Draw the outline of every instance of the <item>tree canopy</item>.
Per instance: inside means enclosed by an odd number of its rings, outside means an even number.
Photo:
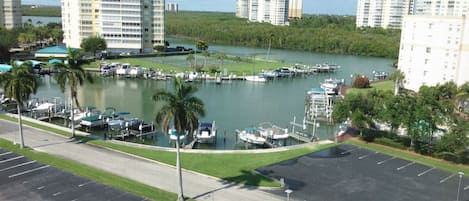
[[[93,55],[95,55],[97,51],[107,50],[107,45],[106,41],[102,38],[98,36],[92,36],[84,39],[83,40],[80,45],[81,48],[88,52],[93,52]]]
[[[386,30],[379,28],[355,28],[355,18],[347,16],[312,16],[290,22],[291,26],[276,26],[265,23],[259,23],[247,22],[246,19],[237,18],[231,13],[180,12],[176,14],[172,13],[167,13],[166,34],[170,36],[189,38],[195,40],[203,40],[209,43],[231,45],[254,47],[267,48],[285,49],[310,51],[315,52],[357,55],[397,58],[399,50],[400,30]]]

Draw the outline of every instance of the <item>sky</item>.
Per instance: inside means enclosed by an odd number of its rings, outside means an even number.
[[[355,15],[356,11],[357,0],[303,0],[303,13],[308,14],[322,14],[345,15]],[[166,0],[166,2],[174,2],[179,4],[179,10],[205,11],[232,12],[234,13],[236,10],[236,0]],[[51,5],[60,5],[60,0],[22,0],[22,4],[28,4]]]

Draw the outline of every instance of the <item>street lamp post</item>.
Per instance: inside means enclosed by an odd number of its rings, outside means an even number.
[[[290,194],[294,191],[290,189],[286,189],[285,192],[287,195],[287,201],[290,201]]]
[[[456,201],[459,201],[460,194],[460,190],[462,179],[462,178],[464,174],[463,172],[458,172],[459,176],[459,182],[457,192],[457,196]]]

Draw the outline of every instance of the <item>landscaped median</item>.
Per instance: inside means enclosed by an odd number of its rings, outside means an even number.
[[[420,155],[416,153],[385,146],[373,143],[367,143],[363,141],[356,139],[352,139],[345,142],[345,143],[365,148],[371,150],[377,151],[384,154],[411,161],[432,167],[433,167],[455,173],[459,172],[463,172],[465,175],[469,175],[469,166],[462,165],[449,162],[439,159],[429,157]]]
[[[164,191],[154,187],[147,185],[128,179],[109,173],[105,171],[90,167],[76,162],[51,155],[46,153],[34,151],[28,148],[20,149],[18,145],[14,145],[9,141],[0,138],[0,147],[5,150],[11,151],[44,164],[47,164],[82,177],[125,191],[153,200],[163,201],[176,200],[177,196],[176,194]]]
[[[312,145],[290,150],[266,153],[181,153],[182,161],[182,167],[185,169],[223,179],[227,181],[245,185],[271,187],[281,187],[279,182],[263,176],[255,171],[255,169],[308,154],[312,152],[335,146],[335,144],[326,144],[324,145]],[[166,151],[135,147],[118,144],[107,141],[98,140],[81,136],[77,138],[89,144],[96,145],[123,152],[174,166],[175,164],[176,153],[173,151]],[[24,120],[24,124],[34,127],[40,127],[40,129],[61,135],[70,136],[70,133],[58,129],[54,129]],[[0,114],[0,118],[12,121],[16,121],[16,119],[4,114]]]

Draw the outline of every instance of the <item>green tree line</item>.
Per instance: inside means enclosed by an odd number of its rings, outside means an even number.
[[[56,23],[50,23],[44,26],[40,26],[34,27],[29,19],[28,21],[24,23],[22,27],[17,27],[13,29],[7,29],[0,26],[0,35],[2,38],[0,41],[0,62],[9,62],[12,53],[9,52],[10,48],[16,47],[21,44],[25,45],[29,44],[29,48],[39,48],[50,45],[62,43],[61,42],[63,39],[63,32],[60,24]],[[43,25],[39,20],[38,25]]]
[[[404,91],[394,96],[390,91],[372,91],[369,93],[348,94],[344,99],[337,102],[334,107],[333,116],[334,120],[338,122],[345,121],[348,117],[352,122],[352,126],[360,131],[360,134],[364,140],[404,149],[411,149],[420,154],[432,156],[459,163],[469,164],[469,149],[465,148],[469,146],[469,122],[461,114],[460,103],[469,97],[469,82],[458,87],[455,83],[450,82],[432,87],[422,86],[418,92]],[[380,132],[369,132],[375,127],[377,122],[389,124],[390,129],[390,133]],[[442,136],[440,140],[435,140],[435,133],[440,130],[440,127],[448,128],[447,133]],[[399,127],[405,128],[405,137],[396,134]]]
[[[166,13],[166,35],[197,40],[204,40],[210,43],[254,47],[268,48],[270,43],[272,48],[310,51],[314,52],[370,56],[394,58],[398,57],[400,34],[400,30],[386,30],[379,28],[355,28],[355,17],[347,16],[308,16],[304,18],[291,21],[289,26],[275,26],[265,23],[257,23],[249,22],[245,19],[237,18],[231,13],[188,12]]]

